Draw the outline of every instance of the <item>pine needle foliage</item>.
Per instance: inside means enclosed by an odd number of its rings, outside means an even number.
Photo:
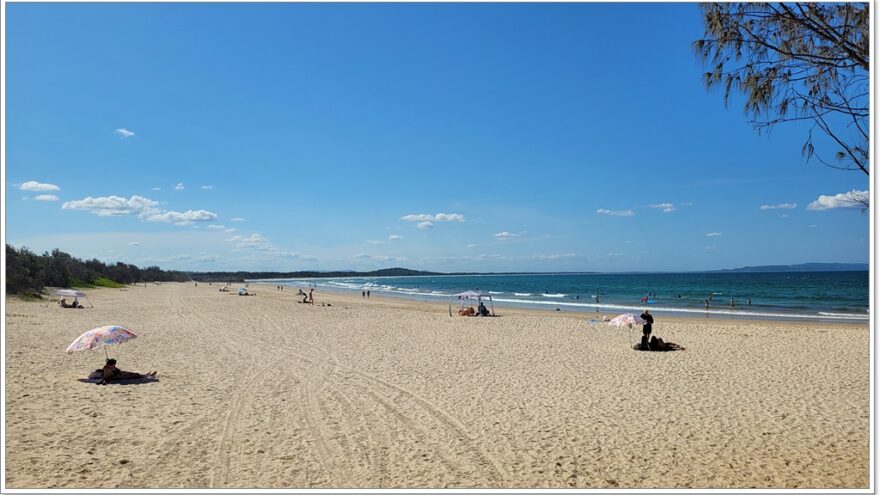
[[[783,122],[808,121],[812,123],[802,150],[807,161],[814,157],[829,167],[862,172],[869,176],[869,39],[869,3],[701,3],[705,31],[703,37],[693,43],[694,53],[708,70],[702,75],[707,90],[722,88],[724,103],[728,106],[732,92],[744,94],[744,112],[755,129],[761,132]],[[819,156],[814,145],[813,133],[816,129],[829,136],[837,148],[832,159]]]

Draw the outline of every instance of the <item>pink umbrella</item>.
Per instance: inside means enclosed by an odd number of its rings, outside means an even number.
[[[630,328],[634,324],[638,324],[642,325],[647,322],[640,317],[630,314],[622,314],[614,318],[609,321],[608,324],[614,326],[629,326]]]
[[[645,320],[632,314],[622,314],[614,318],[609,321],[608,324],[614,326],[626,326],[630,329],[629,340],[632,343],[631,333],[631,329],[633,324],[644,324],[647,322]]]
[[[137,337],[137,335],[121,325],[110,325],[92,329],[81,335],[68,346],[66,352],[70,353],[78,351],[91,350],[100,346],[120,344]],[[107,352],[105,347],[105,357],[108,357]]]

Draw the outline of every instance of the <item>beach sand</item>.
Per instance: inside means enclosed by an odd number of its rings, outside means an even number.
[[[257,296],[245,297],[219,292],[220,284],[167,284],[88,291],[94,309],[74,310],[11,298],[6,299],[6,488],[468,488],[745,488],[867,488],[869,484],[869,325],[794,322],[656,318],[654,334],[687,348],[683,352],[636,352],[629,347],[641,332],[589,323],[594,314],[533,312],[495,307],[499,318],[449,317],[447,305],[316,292],[316,305],[298,304],[293,290],[250,284]],[[85,330],[108,324],[123,324],[140,337],[108,350],[123,370],[159,372],[156,383],[100,386],[77,381],[104,364],[103,350],[65,354],[66,346]]]

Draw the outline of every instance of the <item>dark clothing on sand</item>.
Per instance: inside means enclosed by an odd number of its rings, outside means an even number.
[[[639,316],[647,322],[643,326],[643,334],[646,336],[651,334],[652,330],[652,325],[654,321],[652,315],[644,313]]]

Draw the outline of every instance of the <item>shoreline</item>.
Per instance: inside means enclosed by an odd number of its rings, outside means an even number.
[[[604,315],[612,317],[622,313],[633,313],[638,314],[647,309],[654,315],[662,315],[664,319],[673,319],[722,321],[773,322],[817,322],[835,324],[870,324],[870,314],[865,319],[855,315],[851,317],[830,317],[808,315],[760,313],[754,314],[740,313],[726,309],[713,309],[708,312],[684,308],[678,309],[671,309],[663,307],[615,305],[609,304],[600,305],[598,310],[593,310],[597,306],[584,303],[573,303],[567,300],[559,301],[537,301],[517,303],[506,300],[496,300],[493,296],[494,305],[507,311],[522,311],[546,314],[568,314],[583,318],[592,316],[600,318]],[[459,303],[446,295],[431,296],[433,300],[426,299],[423,295],[417,295],[373,290],[371,297],[386,300],[400,300],[423,304],[435,304],[445,308],[451,303],[454,308]],[[344,295],[357,299],[359,289],[328,286],[318,286],[322,292]],[[287,288],[307,288],[309,278],[298,282],[287,282],[294,285],[280,284]],[[274,289],[265,279],[246,282]],[[564,308],[559,310],[539,308],[533,306],[552,306]]]

